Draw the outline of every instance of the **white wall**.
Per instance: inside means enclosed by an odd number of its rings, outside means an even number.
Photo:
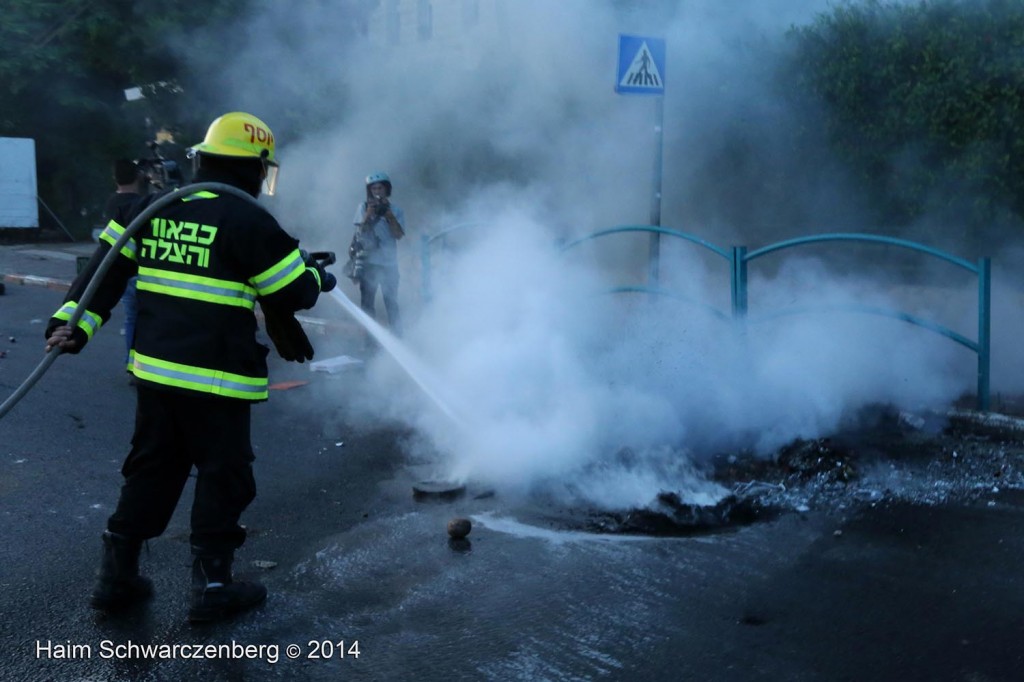
[[[39,224],[34,140],[26,138],[0,138],[0,228],[38,228]]]

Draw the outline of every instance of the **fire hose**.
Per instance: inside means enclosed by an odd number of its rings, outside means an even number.
[[[118,256],[121,249],[145,223],[160,210],[184,197],[203,191],[231,194],[256,204],[257,200],[248,193],[231,185],[214,182],[202,182],[181,187],[159,198],[137,215],[125,229],[102,260],[92,276],[75,309],[66,324],[74,328],[82,317],[104,277]],[[0,420],[4,417],[34,386],[62,352],[55,346],[43,359],[11,396],[0,405]],[[330,252],[314,252],[308,256],[326,266],[334,261],[334,254]]]

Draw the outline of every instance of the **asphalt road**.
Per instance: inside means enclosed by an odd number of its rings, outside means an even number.
[[[189,574],[187,492],[165,536],[150,542],[141,567],[155,582],[156,596],[147,607],[117,619],[98,616],[86,604],[100,552],[99,535],[117,497],[120,465],[130,438],[134,396],[121,365],[122,346],[117,315],[79,357],[62,357],[0,425],[0,680],[592,680],[854,681],[915,680],[987,682],[1024,680],[1024,495],[1012,485],[989,494],[931,504],[894,499],[809,509],[725,532],[689,538],[618,537],[580,532],[542,521],[539,510],[473,489],[457,502],[418,503],[410,493],[421,472],[403,456],[404,427],[369,428],[350,418],[344,403],[359,393],[360,372],[326,375],[274,362],[271,381],[309,381],[304,385],[273,391],[270,402],[253,408],[258,496],[243,518],[252,533],[236,559],[239,573],[257,575],[271,591],[266,606],[227,623],[195,628],[185,622]],[[62,298],[59,290],[9,283],[0,303],[0,397],[8,397],[42,357],[42,323]],[[449,544],[444,524],[457,513],[475,520],[469,547]],[[326,354],[345,350],[356,340],[327,334],[312,339]],[[328,383],[339,405],[310,407]]]

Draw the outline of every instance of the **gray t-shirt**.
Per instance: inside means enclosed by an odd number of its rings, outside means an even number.
[[[366,263],[382,266],[398,267],[397,252],[397,241],[392,235],[386,219],[380,216],[372,225],[371,231],[375,239],[367,240],[374,243],[364,244],[366,255]],[[361,202],[357,207],[354,218],[354,222],[357,231],[360,230],[366,210],[366,202]],[[401,208],[391,202],[390,207],[398,222],[405,229],[404,214]]]

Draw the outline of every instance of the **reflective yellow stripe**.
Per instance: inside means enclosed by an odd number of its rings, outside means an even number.
[[[298,249],[294,251],[270,268],[250,279],[251,284],[255,287],[260,296],[265,296],[273,293],[286,286],[303,274],[307,268]]]
[[[177,272],[153,268],[140,267],[137,283],[139,291],[149,291],[166,295],[224,305],[236,306],[253,310],[256,298],[256,290],[247,284],[239,282],[185,274]]]
[[[127,229],[112,219],[107,225],[100,235],[99,239],[108,243],[112,247]],[[133,236],[123,245],[120,251],[121,254],[133,261],[137,261],[137,244]]]
[[[132,353],[132,371],[137,378],[164,385],[227,397],[251,400],[262,400],[268,398],[268,381],[266,377],[252,377],[162,360],[141,354],[136,351]]]
[[[86,310],[77,324],[78,328],[82,329],[90,340],[94,334],[103,324],[101,316]],[[74,301],[69,301],[64,304],[52,317],[66,322],[70,320],[75,311],[78,307],[78,303]]]
[[[185,197],[181,199],[184,203],[190,201],[197,199],[209,199],[216,198],[220,196],[212,192],[206,191],[200,191]]]

